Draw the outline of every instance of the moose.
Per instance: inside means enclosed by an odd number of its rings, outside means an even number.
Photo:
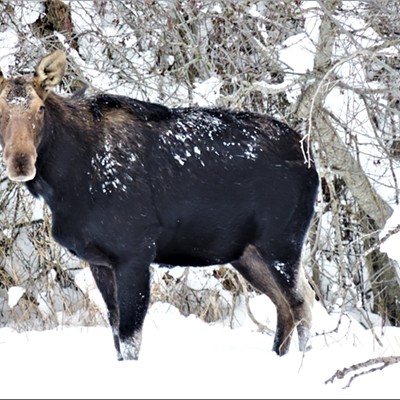
[[[118,360],[137,360],[140,352],[141,334],[151,295],[150,263],[191,267],[230,264],[256,289],[268,296],[276,306],[277,322],[272,350],[281,356],[288,352],[293,334],[297,329],[300,352],[309,348],[314,293],[301,266],[301,255],[313,215],[319,180],[313,160],[306,162],[301,144],[302,135],[279,120],[259,113],[212,107],[168,107],[123,96],[104,93],[65,95],[53,91],[65,75],[67,56],[63,50],[55,50],[40,59],[33,74],[23,74],[7,79],[0,71],[0,141],[7,175],[10,180],[24,184],[32,195],[43,200],[52,213],[51,234],[57,243],[88,264],[106,305]]]

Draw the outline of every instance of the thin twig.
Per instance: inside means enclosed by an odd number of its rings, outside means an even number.
[[[329,383],[333,383],[334,379],[342,379],[349,374],[354,373],[354,375],[350,378],[348,383],[342,388],[348,388],[351,384],[357,377],[378,371],[383,369],[390,365],[400,362],[400,356],[389,356],[387,357],[380,357],[368,360],[337,371],[329,379],[325,381],[325,384]],[[364,368],[369,368],[367,367],[371,367],[370,369],[359,372],[356,372]],[[374,366],[378,364],[383,364],[380,366]]]

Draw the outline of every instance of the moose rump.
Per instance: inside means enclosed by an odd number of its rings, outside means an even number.
[[[7,156],[4,157],[9,178],[24,183],[33,195],[42,197],[52,210],[52,235],[63,246],[88,263],[107,306],[118,359],[138,359],[142,328],[150,298],[150,267],[151,262],[183,266],[203,266],[230,263],[256,288],[270,297],[277,309],[277,325],[273,350],[281,356],[288,351],[293,333],[297,327],[300,351],[306,349],[310,333],[313,294],[300,265],[302,249],[313,213],[318,184],[318,176],[312,163],[305,163],[300,143],[301,136],[285,124],[265,115],[228,110],[199,108],[171,108],[126,97],[106,94],[68,98],[56,94],[51,89],[61,81],[66,61],[64,52],[58,51],[42,58],[33,77],[0,78],[0,139]],[[26,166],[23,159],[30,160]]]

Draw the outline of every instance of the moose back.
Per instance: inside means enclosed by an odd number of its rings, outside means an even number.
[[[301,253],[313,213],[319,178],[314,167],[305,162],[300,143],[301,136],[285,124],[270,117],[248,112],[199,108],[171,108],[122,96],[103,94],[92,96],[62,97],[51,90],[62,80],[66,64],[64,51],[55,51],[40,60],[33,75],[6,79],[0,72],[0,135],[4,161],[9,179],[24,183],[32,194],[43,199],[50,208],[52,216],[52,235],[58,243],[89,264],[95,280],[107,306],[118,359],[138,359],[142,328],[150,298],[150,266],[151,262],[183,266],[202,266],[230,263],[257,289],[270,297],[277,309],[277,323],[273,350],[281,356],[288,351],[293,331],[297,328],[300,350],[305,351],[310,334],[313,294],[300,265]]]

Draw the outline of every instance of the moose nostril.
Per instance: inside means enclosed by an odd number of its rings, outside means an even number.
[[[16,169],[20,171],[18,172],[22,172],[26,166],[28,161],[28,158],[26,154],[24,153],[19,153],[15,155],[14,161]]]
[[[35,162],[36,157],[34,151],[33,153],[27,151],[23,152],[9,152],[8,157],[5,161],[8,177],[12,180],[18,182],[25,182],[34,178],[36,173]]]
[[[26,158],[27,158],[25,153],[17,153],[15,157],[16,162],[21,163],[22,163],[26,162]]]

